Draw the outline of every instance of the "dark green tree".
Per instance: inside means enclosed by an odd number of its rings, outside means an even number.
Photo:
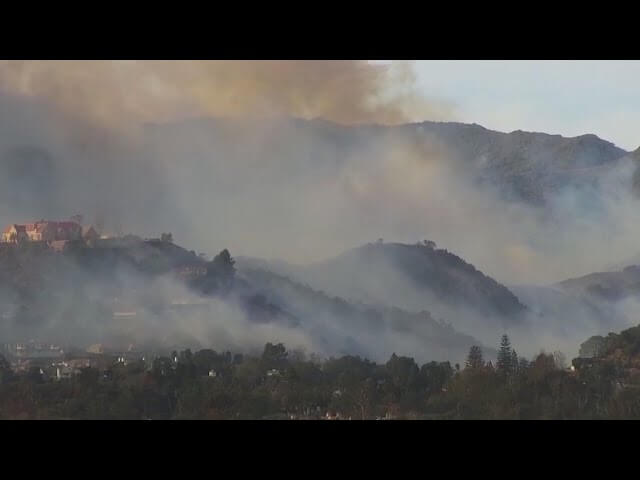
[[[478,345],[474,345],[470,347],[470,348],[465,364],[465,369],[478,369],[484,367],[485,363],[483,357],[482,350]]]
[[[262,361],[264,365],[267,369],[276,369],[283,368],[288,356],[286,349],[282,343],[277,344],[267,343],[265,346],[262,356]]]
[[[497,363],[496,365],[498,372],[504,375],[508,375],[512,373],[513,367],[512,349],[508,335],[504,334],[501,339],[501,343],[500,348],[498,352]]]
[[[13,378],[13,372],[10,364],[3,355],[0,354],[0,385],[7,382]]]
[[[232,278],[235,273],[235,268],[234,266],[235,262],[227,249],[225,249],[215,256],[211,262],[211,268],[219,275],[226,278]]]
[[[517,353],[514,348],[513,350],[512,348],[511,359],[511,367],[512,373],[516,374],[519,373],[519,361]]]
[[[395,386],[399,388],[408,388],[413,387],[418,379],[419,369],[413,358],[401,356],[397,356],[394,352],[385,366],[386,370]]]
[[[228,290],[231,286],[235,277],[235,262],[227,249],[225,249],[214,257],[211,261],[206,264],[206,274],[202,282],[201,286],[205,294],[206,293],[223,292]]]

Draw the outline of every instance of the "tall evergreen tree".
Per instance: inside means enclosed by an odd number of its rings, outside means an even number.
[[[485,365],[481,348],[476,345],[470,346],[470,348],[465,364],[465,368],[470,369],[477,369],[481,368]]]
[[[512,351],[510,341],[508,335],[504,334],[502,338],[497,360],[497,369],[500,373],[505,374],[510,374],[512,370]]]
[[[511,369],[514,374],[518,373],[519,368],[519,361],[518,356],[515,350],[516,349],[512,349],[511,360]]]

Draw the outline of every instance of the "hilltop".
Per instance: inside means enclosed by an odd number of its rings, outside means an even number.
[[[437,248],[429,242],[415,245],[378,242],[357,247],[333,258],[306,266],[297,266],[284,263],[245,258],[238,258],[239,270],[254,268],[267,269],[286,276],[332,295],[336,295],[358,302],[398,307],[412,312],[428,310],[439,317],[451,319],[456,325],[494,327],[515,326],[522,322],[527,309],[509,289],[451,252]]]

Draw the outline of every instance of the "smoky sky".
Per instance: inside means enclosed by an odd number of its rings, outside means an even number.
[[[0,220],[3,224],[84,213],[86,221],[101,223],[107,231],[154,236],[169,230],[180,245],[212,255],[226,247],[234,254],[284,259],[302,264],[317,261],[378,238],[411,243],[429,237],[505,284],[549,283],[589,272],[636,254],[638,210],[633,198],[625,193],[629,165],[607,174],[597,187],[564,190],[550,200],[546,210],[503,200],[492,187],[478,187],[468,176],[469,167],[454,161],[446,144],[420,132],[419,125],[399,126],[409,122],[455,119],[455,106],[418,93],[410,65],[375,65],[362,61],[116,61],[0,62],[0,161],[2,170]]]
[[[397,123],[434,117],[441,119],[451,117],[452,106],[445,102],[425,98],[416,91],[414,73],[408,64],[398,63],[391,66],[359,61],[23,61],[9,61],[0,64],[0,86],[4,91],[41,99],[73,117],[111,128],[134,127],[136,123],[166,121],[196,116],[265,116],[282,115],[303,118],[323,118],[340,123]]]

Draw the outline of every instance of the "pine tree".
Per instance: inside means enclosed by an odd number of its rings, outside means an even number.
[[[513,349],[512,348],[511,361],[511,370],[513,374],[517,374],[518,373],[519,361],[518,356],[515,350]]]
[[[511,373],[512,369],[512,351],[510,341],[508,335],[504,334],[501,340],[501,345],[498,353],[497,364],[497,370],[501,373],[506,375]]]
[[[482,351],[480,347],[476,345],[472,345],[470,349],[465,364],[465,369],[478,369],[484,367],[484,361]]]
[[[527,359],[523,357],[519,359],[518,367],[518,371],[521,373],[525,372],[528,368],[529,367],[529,363]]]

